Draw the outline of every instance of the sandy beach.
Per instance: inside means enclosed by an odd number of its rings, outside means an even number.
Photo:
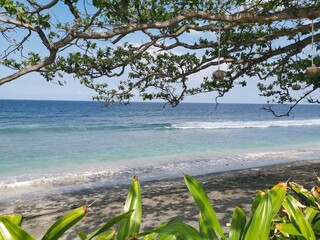
[[[0,208],[0,214],[17,213],[21,213],[24,217],[23,227],[31,234],[38,239],[42,237],[44,233],[56,219],[67,211],[85,204],[92,204],[85,218],[63,237],[63,239],[77,239],[74,230],[80,230],[86,233],[89,233],[94,230],[114,216],[121,213],[130,184],[118,186],[94,188],[60,195],[42,197],[37,199],[23,200],[22,199],[7,203],[1,203]],[[290,179],[303,185],[309,189],[317,183],[315,173],[320,175],[320,160],[313,161],[300,161],[288,164],[276,165],[259,168],[254,168],[235,171],[218,173],[200,176],[196,177],[203,185],[219,218],[224,225],[230,221],[233,209],[236,205],[241,204],[248,211],[255,193],[259,190],[267,189],[280,182]],[[182,175],[181,178],[149,182],[145,182],[141,179],[142,200],[143,208],[143,219],[142,228],[146,230],[165,222],[171,218],[176,216],[180,216],[187,222],[197,227],[197,219],[198,211],[185,186]]]

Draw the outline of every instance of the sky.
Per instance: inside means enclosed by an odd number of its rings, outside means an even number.
[[[60,86],[50,82],[46,82],[39,74],[33,73],[24,76],[11,82],[4,84],[0,86],[0,99],[6,99],[51,100],[70,100],[91,101],[93,96],[97,95],[94,91],[80,84],[79,81],[74,79],[70,76],[65,77],[67,82],[65,86]],[[230,103],[265,103],[266,99],[259,96],[259,92],[256,86],[256,81],[253,79],[249,79],[249,85],[244,88],[237,86],[228,93],[224,98],[219,100],[219,102]],[[215,101],[215,93],[208,93],[186,98],[184,102],[200,102],[209,103]],[[135,97],[132,101],[141,101],[141,98]]]

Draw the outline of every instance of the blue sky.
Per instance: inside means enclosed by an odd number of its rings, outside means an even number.
[[[51,100],[91,100],[92,96],[96,95],[94,91],[80,84],[78,80],[74,80],[71,76],[67,77],[67,82],[65,86],[60,86],[56,84],[45,81],[42,77],[34,73],[29,75],[24,76],[19,79],[13,81],[0,86],[0,99],[28,99]],[[258,92],[255,79],[250,79],[248,87],[244,88],[237,86],[227,94],[224,98],[219,100],[220,102],[237,103],[265,103],[266,99],[262,97],[258,96]],[[214,102],[215,93],[207,93],[187,98],[185,102]],[[133,101],[139,101],[139,98],[134,98]]]

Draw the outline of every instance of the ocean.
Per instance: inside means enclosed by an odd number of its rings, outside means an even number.
[[[289,163],[293,161],[320,159],[320,105],[301,105],[295,108],[290,117],[276,118],[270,113],[263,110],[260,104],[221,104],[216,108],[215,104],[183,103],[175,108],[159,103],[132,103],[128,105],[106,106],[99,102],[63,101],[42,101],[0,100],[0,202],[22,198],[55,194],[101,186],[128,183],[133,176],[137,175],[141,181],[156,180],[179,177],[184,173],[196,175],[247,168],[251,168],[280,163]]]

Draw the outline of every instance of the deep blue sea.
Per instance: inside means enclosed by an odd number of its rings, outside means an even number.
[[[289,118],[276,118],[270,113],[262,110],[262,105],[250,104],[220,104],[217,109],[215,104],[197,104],[185,103],[174,108],[158,103],[132,103],[126,106],[121,105],[108,107],[98,102],[45,101],[0,100],[0,201],[8,198],[40,194],[45,190],[54,193],[111,184],[130,183],[131,176],[138,175],[142,181],[182,176],[182,173],[201,174],[301,160],[320,159],[320,106],[306,105],[298,106]]]

